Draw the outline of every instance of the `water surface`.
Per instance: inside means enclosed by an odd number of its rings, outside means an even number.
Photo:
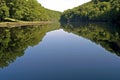
[[[120,80],[119,73],[120,75],[120,56],[119,58],[120,50],[120,31],[119,27],[112,28],[112,26],[111,25],[99,24],[95,24],[91,23],[89,24],[79,24],[81,25],[67,24],[61,25],[62,27],[61,26],[57,24],[41,26],[34,26],[10,28],[0,28],[0,38],[1,36],[0,43],[0,80]]]

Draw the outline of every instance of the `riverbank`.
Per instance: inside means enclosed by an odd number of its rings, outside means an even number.
[[[52,21],[19,21],[17,22],[0,22],[0,27],[16,27],[17,25],[17,27],[21,26],[34,25],[41,25],[53,23]]]

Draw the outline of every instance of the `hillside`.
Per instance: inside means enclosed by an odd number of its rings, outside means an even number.
[[[3,21],[5,21],[5,18],[11,18],[19,20],[28,21],[45,21],[58,20],[60,18],[60,14],[62,13],[55,11],[54,11],[47,9],[42,6],[41,5],[41,4],[36,1],[38,0],[0,0],[0,22]]]
[[[89,2],[79,6],[72,9],[71,9],[64,11],[64,12],[61,16],[61,21],[68,22],[74,22],[87,21],[91,21],[106,22],[116,22],[120,23],[120,0],[93,0]]]

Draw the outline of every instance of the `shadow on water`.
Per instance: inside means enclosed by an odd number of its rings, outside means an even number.
[[[5,27],[7,28],[4,27],[0,28],[0,68],[3,68],[7,66],[11,63],[15,61],[17,57],[20,57],[24,55],[24,51],[30,46],[34,46],[38,44],[38,43],[42,41],[43,37],[45,36],[47,32],[54,30],[59,29],[59,24],[55,23],[57,24],[50,24],[42,26],[43,25],[31,26],[25,26],[19,27],[9,28]]]
[[[61,24],[62,27],[65,31],[76,34],[76,35],[81,36],[88,39],[97,44],[100,45],[108,51],[112,53],[114,53],[118,56],[120,56],[120,26],[106,23],[71,23],[71,24],[69,23],[67,24]]]

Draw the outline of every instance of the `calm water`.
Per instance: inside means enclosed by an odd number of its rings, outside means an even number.
[[[26,27],[6,28],[0,28],[0,80],[120,80],[120,56],[119,58],[120,52],[120,28],[116,26],[103,24],[95,24],[91,23],[92,24],[64,24],[60,25],[62,26],[61,28],[59,24],[54,24],[42,26],[30,26]]]

